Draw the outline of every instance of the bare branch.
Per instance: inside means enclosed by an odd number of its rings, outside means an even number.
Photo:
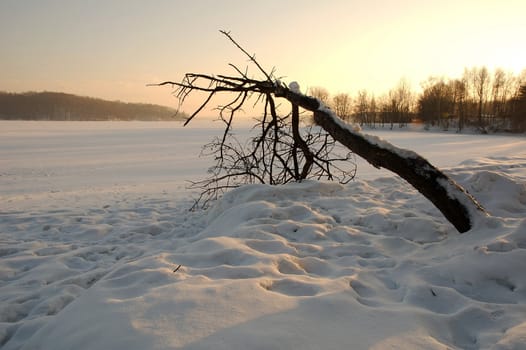
[[[185,126],[201,111],[208,103],[212,98],[214,94],[214,92],[211,92],[207,98],[196,111],[194,111],[191,116],[190,115],[183,125]]]
[[[248,57],[265,76],[266,77],[268,82],[272,82],[271,76],[265,71],[255,59],[255,55],[251,55],[233,39],[229,32],[222,30],[219,31],[226,36],[234,45]]]

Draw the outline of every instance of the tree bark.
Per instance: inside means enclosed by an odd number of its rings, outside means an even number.
[[[488,215],[484,208],[464,189],[452,179],[435,167],[424,158],[414,152],[398,148],[374,136],[367,135],[353,129],[348,125],[342,122],[332,111],[324,106],[316,99],[288,89],[283,86],[277,86],[275,93],[276,97],[284,97],[292,103],[313,112],[315,122],[324,129],[336,140],[377,168],[385,168],[395,173],[404,179],[434,204],[453,225],[461,233],[469,231],[473,226],[475,217],[479,215]]]

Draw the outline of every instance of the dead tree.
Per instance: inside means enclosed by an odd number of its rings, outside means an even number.
[[[273,185],[308,179],[322,179],[335,180],[345,184],[354,178],[356,167],[352,160],[353,153],[343,148],[336,150],[336,141],[325,131],[317,126],[300,127],[300,111],[298,105],[292,104],[289,112],[282,116],[274,95],[277,79],[273,77],[273,73],[267,73],[254,58],[235,42],[227,32],[222,32],[244,53],[263,76],[261,80],[250,78],[248,74],[248,68],[243,71],[233,64],[229,65],[235,70],[235,75],[214,75],[187,73],[181,82],[164,82],[157,85],[172,85],[181,104],[190,93],[201,92],[205,94],[204,101],[186,121],[185,126],[206,107],[216,95],[225,93],[232,97],[228,103],[217,107],[220,120],[224,123],[225,127],[222,134],[204,147],[203,154],[215,157],[215,163],[208,171],[209,177],[200,181],[192,182],[190,187],[200,190],[200,195],[194,206],[204,206],[227,190],[248,183],[267,183]],[[257,119],[254,128],[256,135],[248,140],[238,140],[232,133],[234,119],[251,99],[263,104],[263,112],[261,118]]]
[[[472,228],[475,216],[487,214],[480,204],[456,182],[414,152],[398,148],[379,138],[364,134],[346,124],[318,99],[302,94],[296,82],[287,86],[263,69],[254,56],[249,54],[226,32],[221,32],[249,58],[265,79],[250,78],[247,74],[231,64],[237,75],[233,76],[187,73],[181,82],[166,81],[157,85],[172,85],[181,104],[191,92],[200,91],[208,94],[204,101],[186,121],[185,126],[209,103],[216,94],[224,92],[235,95],[230,103],[219,107],[219,117],[225,124],[224,134],[209,146],[216,159],[216,165],[211,168],[212,176],[208,179],[194,184],[203,190],[200,198],[206,202],[216,197],[223,191],[241,184],[256,182],[278,184],[310,178],[336,179],[344,184],[354,177],[355,166],[350,169],[340,164],[350,160],[350,154],[332,156],[336,140],[378,168],[383,167],[396,173],[407,181],[434,204],[455,227],[460,232],[466,232]],[[251,140],[251,147],[247,148],[232,138],[231,131],[233,118],[249,99],[254,96],[265,104],[263,116],[258,122],[259,135]],[[299,126],[299,107],[314,113],[314,121],[323,129],[301,135]],[[292,104],[292,112],[282,118],[278,114],[275,98],[284,98]]]

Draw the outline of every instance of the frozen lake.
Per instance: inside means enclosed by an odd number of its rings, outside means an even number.
[[[0,121],[0,194],[6,199],[20,204],[46,196],[51,192],[56,198],[80,193],[84,196],[90,193],[120,193],[126,191],[148,193],[170,193],[174,195],[188,195],[186,189],[187,181],[204,178],[206,170],[212,163],[211,159],[199,157],[201,147],[215,136],[222,134],[220,123],[207,120],[196,120],[186,127],[176,122],[58,122]],[[442,168],[454,167],[466,159],[519,154],[526,149],[526,140],[523,136],[465,135],[450,133],[416,132],[405,129],[385,130],[378,129],[365,131],[381,137],[400,147],[414,150],[430,160],[435,165]],[[388,171],[375,169],[362,160],[358,159],[357,179],[369,179],[389,175]],[[244,135],[249,128],[241,126],[237,132]]]

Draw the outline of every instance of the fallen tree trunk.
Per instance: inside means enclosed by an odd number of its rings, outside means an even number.
[[[181,104],[192,91],[200,91],[208,94],[207,98],[187,120],[185,125],[193,119],[210,101],[216,93],[233,93],[235,97],[231,102],[219,107],[220,118],[226,125],[222,140],[218,141],[218,164],[212,179],[204,181],[204,194],[215,193],[226,188],[236,187],[236,179],[240,177],[251,180],[255,177],[264,182],[263,177],[268,176],[271,184],[306,179],[313,165],[317,165],[318,179],[323,175],[333,179],[331,170],[332,162],[349,160],[347,156],[333,159],[326,153],[319,157],[320,152],[329,146],[326,136],[318,152],[312,152],[305,140],[301,136],[298,129],[299,115],[298,106],[313,112],[315,122],[336,140],[377,168],[383,167],[394,172],[407,181],[434,204],[460,233],[468,231],[474,226],[476,216],[488,215],[484,209],[467,191],[421,156],[411,151],[398,148],[377,137],[364,134],[346,124],[321,102],[315,98],[302,94],[297,83],[292,83],[287,87],[267,73],[258,62],[233,39],[228,32],[220,31],[226,36],[243,52],[265,77],[264,81],[248,78],[247,73],[231,65],[240,76],[211,75],[187,73],[181,83],[167,81],[158,85],[174,85]],[[234,116],[252,94],[257,94],[265,103],[264,116],[261,122],[262,134],[254,143],[256,147],[247,157],[243,150],[231,146],[227,141]],[[281,150],[279,146],[284,144],[280,138],[288,135],[280,124],[284,119],[278,118],[274,101],[272,96],[286,98],[293,105],[292,120],[292,144],[285,142],[286,150]],[[349,174],[345,170],[335,167],[342,172],[343,180]],[[225,165],[225,151],[230,161],[229,165]],[[302,157],[304,161],[300,174],[300,161]],[[269,112],[272,117],[270,121],[266,121]],[[270,129],[274,134],[269,138]],[[278,173],[278,178],[274,174],[275,169]]]
[[[336,140],[377,168],[385,168],[395,173],[404,179],[434,204],[453,225],[461,233],[468,231],[473,227],[475,217],[479,215],[487,215],[485,209],[463,188],[452,179],[431,164],[424,158],[412,151],[401,149],[377,137],[364,134],[341,121],[330,109],[324,106],[316,99],[291,90],[284,86],[278,85],[275,91],[275,96],[286,98],[290,102],[314,113],[314,121],[325,130]]]

